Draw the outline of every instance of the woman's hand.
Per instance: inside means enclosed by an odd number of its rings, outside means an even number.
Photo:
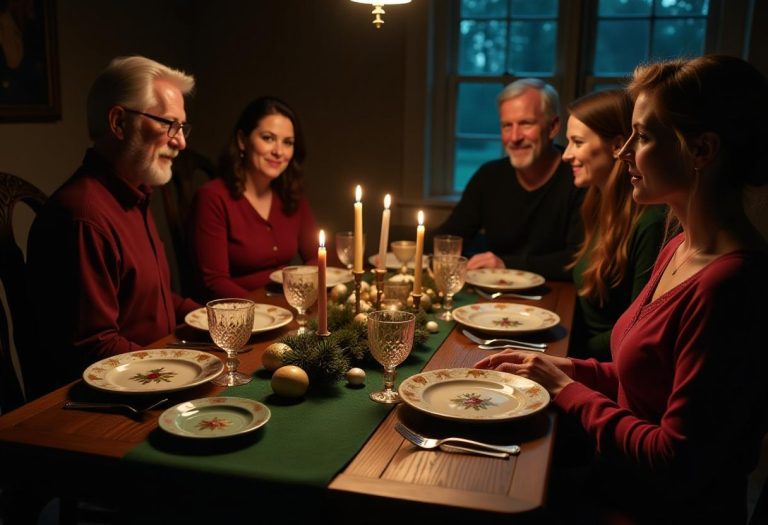
[[[474,368],[493,369],[511,373],[528,378],[542,385],[555,397],[564,387],[572,382],[573,365],[569,359],[547,355],[537,352],[507,349],[483,359],[475,364]]]

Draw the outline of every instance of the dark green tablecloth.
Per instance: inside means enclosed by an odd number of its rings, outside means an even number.
[[[183,438],[167,434],[158,427],[147,440],[133,449],[124,457],[124,461],[171,467],[191,472],[205,472],[226,477],[239,477],[324,487],[354,456],[393,407],[372,402],[367,394],[383,387],[382,370],[369,367],[364,388],[354,388],[342,383],[323,391],[310,390],[302,401],[290,404],[272,394],[269,375],[262,369],[249,384],[227,389],[222,395],[242,397],[258,400],[271,408],[271,419],[264,427],[244,436],[219,440]],[[420,372],[453,327],[453,323],[438,321],[440,332],[431,335],[425,344],[416,346],[408,359],[397,368],[397,386],[403,378]],[[462,293],[455,298],[456,307],[476,301],[476,296]]]

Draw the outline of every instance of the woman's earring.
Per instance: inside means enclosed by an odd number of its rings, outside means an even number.
[[[239,152],[239,156],[242,160],[244,157],[244,151],[240,150]]]

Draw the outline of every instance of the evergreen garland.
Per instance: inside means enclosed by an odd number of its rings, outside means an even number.
[[[380,366],[370,354],[367,336],[367,322],[355,321],[354,306],[350,304],[339,305],[329,304],[328,311],[328,328],[331,333],[326,337],[321,337],[316,334],[317,324],[314,319],[309,322],[306,333],[299,335],[290,335],[282,337],[279,341],[289,346],[292,350],[285,353],[282,360],[285,364],[299,366],[307,373],[312,383],[321,384],[332,384],[342,379],[351,366],[363,365]],[[429,333],[426,329],[427,315],[421,308],[416,314],[414,340],[414,348],[427,340]]]

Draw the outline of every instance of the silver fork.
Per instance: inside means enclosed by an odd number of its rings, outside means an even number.
[[[510,297],[523,299],[530,300],[541,300],[543,296],[539,295],[534,295],[522,294],[511,292],[499,292],[489,293],[479,288],[474,289],[477,293],[477,294],[487,299],[493,300],[499,297]]]
[[[494,347],[500,343],[508,343],[512,345],[525,347],[530,349],[544,351],[547,347],[547,343],[534,343],[509,339],[500,338],[488,339],[482,339],[465,329],[461,331],[466,337],[476,344]],[[489,350],[494,348],[485,348]],[[501,345],[502,347],[506,345]]]
[[[91,402],[67,401],[62,408],[69,409],[103,409],[118,408],[127,410],[135,415],[140,415],[153,409],[168,401],[168,398],[164,398],[144,408],[139,409],[133,406],[127,404],[119,403]]]
[[[517,455],[520,451],[519,445],[512,445],[506,446],[489,444],[457,437],[451,437],[440,439],[428,438],[417,433],[410,429],[400,422],[395,424],[395,429],[410,442],[424,449],[433,449],[439,447],[450,445],[450,448],[455,448],[474,453],[480,453],[493,452],[495,457],[507,457],[507,455]],[[505,456],[499,456],[496,454],[502,454]]]

